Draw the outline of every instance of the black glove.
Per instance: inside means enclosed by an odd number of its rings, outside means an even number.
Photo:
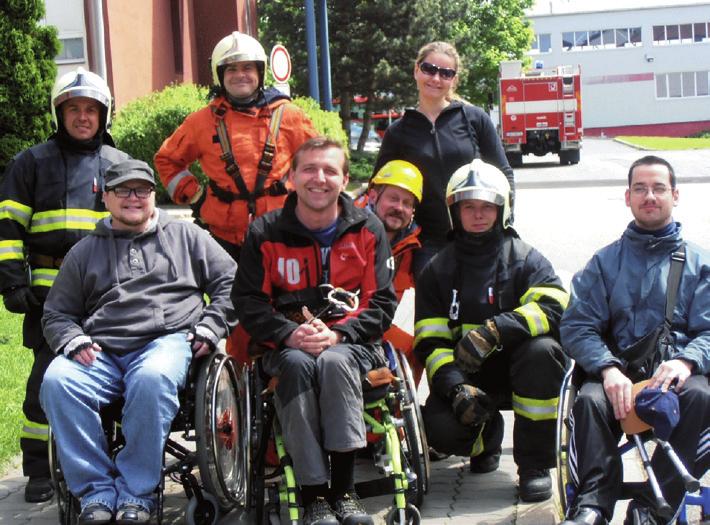
[[[452,401],[452,406],[454,414],[461,424],[469,426],[478,426],[490,419],[495,409],[495,405],[489,396],[482,390],[476,387],[466,384],[459,384],[453,388],[450,396]]]
[[[193,330],[188,332],[188,334],[192,334],[192,338],[189,342],[193,354],[196,353],[195,345],[199,346],[201,343],[205,343],[208,345],[210,353],[214,352],[216,348],[213,342],[208,338],[200,334]]]
[[[5,308],[10,312],[15,313],[24,314],[28,313],[35,308],[39,307],[40,303],[28,286],[20,286],[10,290],[3,295],[3,300]]]
[[[487,319],[483,325],[475,329],[469,331],[457,344],[454,349],[455,363],[461,370],[469,374],[474,374],[479,370],[484,360],[494,351],[500,349],[500,336],[494,321]]]

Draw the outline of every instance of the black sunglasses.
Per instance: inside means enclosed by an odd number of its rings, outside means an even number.
[[[440,67],[436,65],[426,62],[421,62],[419,65],[420,70],[425,74],[429,76],[434,76],[438,73],[441,78],[447,80],[453,79],[457,72],[456,70],[449,68]]]

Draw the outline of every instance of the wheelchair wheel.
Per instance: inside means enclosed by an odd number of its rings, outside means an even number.
[[[569,445],[571,434],[571,429],[569,419],[574,401],[576,396],[576,389],[572,381],[573,373],[573,367],[570,367],[563,380],[560,390],[556,424],[556,459],[559,505],[558,514],[562,519],[565,515],[570,504],[568,490],[571,486],[572,482],[569,469]]]
[[[246,435],[242,434],[240,424],[243,406],[240,402],[237,377],[234,361],[231,357],[220,353],[213,353],[200,368],[196,389],[195,412],[195,425],[197,457],[202,484],[207,492],[215,497],[221,511],[228,511],[237,504],[245,504],[245,499],[247,470],[243,458],[244,442]],[[204,509],[196,509],[199,514]]]
[[[73,495],[69,491],[63,475],[57,454],[56,443],[50,426],[49,433],[49,461],[51,477],[55,490],[55,494],[57,499],[58,517],[58,523],[61,525],[76,525],[78,522],[78,516],[80,512],[80,508],[79,503]]]
[[[264,402],[260,393],[264,390],[265,386],[260,374],[258,366],[246,370],[247,382],[250,386],[251,417],[249,430],[250,434],[251,450],[249,451],[251,464],[250,492],[249,496],[250,508],[254,512],[257,525],[262,525],[266,520],[265,504],[266,488],[265,473],[266,449],[271,432],[271,428],[264,422]]]
[[[391,508],[385,518],[385,523],[388,525],[419,525],[421,521],[421,516],[419,510],[411,503],[404,509]]]
[[[217,499],[212,494],[204,493],[202,503],[195,497],[190,498],[185,513],[186,521],[188,525],[216,525],[219,517],[220,504]]]
[[[418,507],[422,506],[424,496],[429,490],[430,464],[428,454],[428,448],[420,406],[415,385],[409,364],[404,353],[398,351],[397,355],[399,361],[396,372],[404,395],[400,405],[402,418],[404,422],[405,434],[402,447],[406,462],[417,476],[416,485],[413,497],[407,498]]]

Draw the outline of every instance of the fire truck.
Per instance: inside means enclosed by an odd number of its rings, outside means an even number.
[[[548,153],[558,153],[561,165],[574,164],[579,162],[583,131],[581,115],[581,87],[579,66],[558,66],[550,68],[543,68],[541,63],[536,64],[537,68],[524,70],[521,61],[505,61],[500,64],[500,123],[499,130],[509,163],[513,167],[522,166],[522,155],[529,154],[542,156]]]

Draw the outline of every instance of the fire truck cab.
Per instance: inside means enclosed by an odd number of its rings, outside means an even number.
[[[522,155],[530,154],[542,156],[548,153],[558,153],[562,165],[579,163],[583,131],[581,115],[581,87],[579,66],[558,66],[550,68],[538,67],[534,69],[523,70],[521,61],[505,61],[500,63],[500,121],[499,132],[511,167],[518,167],[522,165]]]

